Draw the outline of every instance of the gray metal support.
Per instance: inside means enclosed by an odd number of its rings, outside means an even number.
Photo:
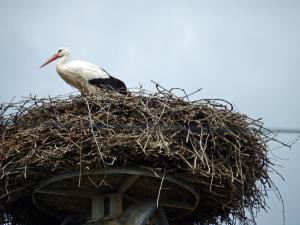
[[[122,194],[126,192],[141,176],[140,174],[136,175],[131,175],[120,187],[118,191],[118,192]]]
[[[102,219],[108,219],[115,218],[119,217],[122,213],[122,196],[118,193],[113,193],[115,194],[111,194],[92,198],[91,216],[89,222],[94,222],[98,221]]]
[[[109,218],[115,218],[121,215],[122,213],[122,198],[121,194],[117,193],[109,195],[110,203],[109,207],[110,211],[109,214]]]
[[[81,207],[77,204],[78,213],[71,215],[66,214],[66,218],[61,224],[68,225],[84,224],[95,225],[145,225],[149,223],[157,225],[168,225],[168,221],[162,207],[177,209],[184,209],[182,211],[178,210],[178,215],[175,219],[191,212],[197,207],[199,200],[199,194],[190,184],[167,175],[164,178],[164,182],[168,182],[190,193],[193,198],[193,201],[189,199],[185,201],[181,200],[168,199],[166,198],[160,203],[160,207],[157,208],[155,194],[143,196],[134,196],[132,192],[141,177],[148,177],[157,179],[161,179],[165,175],[150,172],[152,171],[137,169],[111,168],[107,170],[102,169],[98,170],[93,170],[81,173],[76,172],[72,172],[55,176],[41,183],[34,191],[32,195],[32,200],[36,207],[47,214],[51,216],[59,218],[59,213],[64,212],[63,208],[56,211],[55,204],[52,208],[47,205],[44,200],[52,196],[57,196],[61,199],[68,198],[68,196],[89,199],[91,200],[91,211],[86,206],[87,200]],[[70,184],[75,181],[78,176],[82,177],[92,175],[104,175],[102,174],[114,176],[123,174],[128,177],[123,183],[119,183],[110,193],[104,192],[99,188],[95,188],[91,185],[86,189],[83,187],[77,187],[75,188],[71,185],[60,185],[62,181],[69,180]],[[126,198],[126,208],[123,213],[123,197]],[[82,210],[84,213],[78,215]],[[90,211],[85,213],[84,210]],[[57,201],[57,205],[61,204]],[[127,207],[130,202],[132,204]]]
[[[146,223],[153,214],[156,208],[156,204],[155,201],[148,201],[148,202],[133,204],[126,209],[120,219],[118,220],[120,224],[125,225],[145,225]]]
[[[104,218],[104,199],[101,195],[101,197],[94,197],[92,200],[91,214],[91,218],[90,221],[93,222],[99,221],[100,219]]]

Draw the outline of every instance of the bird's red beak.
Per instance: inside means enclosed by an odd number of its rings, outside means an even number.
[[[50,63],[59,57],[59,55],[58,54],[54,54],[53,56],[48,59],[45,63],[40,66],[40,68],[41,68]]]

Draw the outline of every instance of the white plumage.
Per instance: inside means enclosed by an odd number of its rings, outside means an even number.
[[[123,94],[127,94],[127,89],[125,84],[120,80],[116,78],[111,76],[103,69],[95,65],[88,62],[82,61],[68,61],[70,56],[70,51],[66,48],[61,48],[40,67],[42,67],[48,64],[56,59],[60,59],[59,60],[56,67],[57,72],[65,82],[76,88],[83,94],[95,93],[99,91],[100,89],[113,90]]]

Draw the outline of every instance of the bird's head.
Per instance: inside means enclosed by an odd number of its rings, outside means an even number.
[[[58,58],[64,57],[68,57],[70,54],[70,53],[69,49],[65,47],[60,47],[62,48],[59,48],[55,54],[48,59],[45,63],[40,66],[40,68],[44,67],[45,66]]]
[[[58,49],[56,54],[60,57],[67,56],[71,55],[70,54],[70,53],[69,49],[65,47],[62,47]]]

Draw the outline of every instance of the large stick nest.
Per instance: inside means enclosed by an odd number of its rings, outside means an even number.
[[[252,214],[265,206],[266,191],[272,183],[268,175],[270,162],[267,156],[267,142],[271,139],[263,131],[263,124],[233,110],[232,106],[227,101],[206,99],[190,101],[187,96],[177,97],[168,91],[162,90],[155,94],[149,94],[142,91],[125,96],[107,92],[96,95],[39,99],[31,97],[16,103],[2,104],[0,108],[0,197],[0,210],[2,210],[2,225],[9,217],[13,223],[32,225],[58,223],[41,212],[31,203],[31,193],[40,182],[58,173],[70,171],[86,171],[92,169],[106,167],[146,167],[158,171],[163,171],[167,174],[190,183],[199,192],[200,202],[195,211],[173,224],[185,224],[189,221],[205,224],[224,222],[228,224],[254,224]]]

